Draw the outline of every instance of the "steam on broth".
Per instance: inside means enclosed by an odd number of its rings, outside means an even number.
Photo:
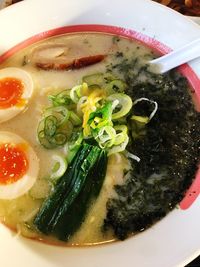
[[[25,153],[29,168],[36,169],[35,173],[23,174],[23,178],[34,182],[23,187],[19,185],[21,178],[16,182],[3,183],[0,176],[0,215],[3,223],[19,232],[23,236],[57,244],[76,245],[83,245],[103,243],[125,238],[137,232],[142,231],[163,217],[179,203],[194,178],[199,160],[199,150],[200,116],[193,106],[186,79],[175,71],[162,75],[153,74],[146,63],[156,56],[151,50],[136,42],[128,39],[106,34],[82,33],[54,37],[32,45],[20,51],[1,64],[1,70],[6,70],[6,77],[15,76],[18,69],[27,72],[33,83],[33,91],[27,99],[23,97],[24,105],[16,115],[0,124],[0,142],[11,150],[16,148],[13,144],[26,143]],[[15,153],[10,160],[14,165],[19,154]],[[0,107],[0,111],[5,118],[7,110]],[[12,190],[18,192],[17,197],[13,196]],[[14,189],[8,189],[8,185],[14,185]],[[30,150],[35,156],[28,156]],[[7,169],[2,175],[7,176]],[[13,72],[9,74],[11,67]],[[0,92],[0,103],[2,97]]]

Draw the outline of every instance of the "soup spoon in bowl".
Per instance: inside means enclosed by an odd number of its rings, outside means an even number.
[[[200,57],[200,38],[198,38],[198,39],[184,46],[177,50],[170,52],[170,53],[155,59],[149,62],[151,67],[151,71],[155,73],[159,73],[161,74],[166,72],[172,69],[190,61],[199,57]]]

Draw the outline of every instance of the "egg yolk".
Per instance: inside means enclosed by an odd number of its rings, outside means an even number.
[[[8,77],[6,78],[0,79],[0,109],[10,108],[11,107],[16,105],[20,103],[22,99],[22,95],[24,90],[24,86],[21,80],[12,77]]]
[[[26,155],[24,151],[24,147],[19,145],[14,145],[8,143],[0,145],[0,184],[4,185],[13,183],[17,181],[22,178],[25,173],[27,172],[28,166],[28,161]]]

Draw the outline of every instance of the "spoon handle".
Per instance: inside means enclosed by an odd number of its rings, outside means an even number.
[[[155,68],[155,72],[162,73],[164,73],[174,68],[192,60],[196,58],[200,57],[200,38],[186,45],[181,48],[163,56],[154,60],[150,61],[150,65],[154,65],[159,67]]]

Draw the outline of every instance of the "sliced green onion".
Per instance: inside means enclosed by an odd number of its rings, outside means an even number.
[[[102,127],[98,133],[97,137],[95,138],[99,144],[100,147],[103,148],[108,148],[112,146],[113,146],[114,142],[115,142],[116,132],[114,128],[110,126],[104,126],[106,127]]]
[[[153,110],[148,118],[148,121],[150,121],[153,117],[157,111],[158,107],[158,105],[156,101],[151,100],[147,98],[143,98],[145,97],[137,99],[133,102],[133,106],[137,104],[137,103],[142,101],[146,101],[150,103],[154,104],[155,108],[154,106],[154,110]]]
[[[48,141],[52,144],[57,146],[61,146],[65,144],[67,140],[67,136],[63,133],[60,132],[56,133],[53,137],[49,138],[47,136]]]
[[[38,127],[38,139],[43,146],[47,148],[54,148],[66,144],[64,148],[69,163],[72,160],[83,140],[83,135],[84,133],[86,138],[91,137],[95,139],[101,148],[108,150],[110,154],[124,151],[128,142],[128,129],[126,125],[126,116],[132,108],[132,101],[130,97],[123,93],[114,93],[106,98],[106,91],[124,91],[126,86],[125,82],[109,74],[97,73],[83,77],[83,84],[75,86],[69,91],[65,90],[55,95],[50,95],[49,98],[52,102],[53,106],[48,108],[44,111],[43,118]],[[73,130],[73,126],[79,126],[82,125],[81,136],[76,139],[66,143],[69,138],[69,125]],[[143,120],[145,118],[133,115],[133,119],[138,120]],[[88,130],[89,134],[85,134],[86,129]],[[85,108],[88,104],[89,108]],[[59,171],[59,168],[54,171]]]
[[[141,159],[137,156],[127,151],[125,151],[125,155],[129,158],[130,158],[138,162],[140,162]]]
[[[127,85],[124,81],[119,79],[114,79],[116,80],[113,80],[106,85],[105,90],[109,93],[113,93],[117,91],[118,92],[123,93],[125,90],[127,86]]]
[[[45,135],[45,134],[44,130],[40,131],[38,133],[38,138],[39,142],[44,148],[48,149],[52,149],[56,147],[56,145],[49,142]]]
[[[127,126],[123,125],[118,125],[114,127],[115,131],[116,131],[116,135],[114,145],[118,145],[122,143],[126,140],[127,136],[128,129]]]
[[[113,94],[108,97],[107,100],[112,102],[117,103],[117,105],[115,104],[114,110],[118,110],[116,112],[112,113],[112,119],[115,120],[120,118],[128,114],[132,107],[132,100],[128,95],[121,93],[115,93],[117,94]],[[118,103],[116,101],[117,99]]]
[[[81,91],[82,85],[76,85],[78,86],[74,86],[70,91],[70,96],[71,100],[75,103],[78,103],[78,101],[81,95]]]
[[[76,113],[72,111],[70,111],[70,119],[75,126],[78,126],[82,124],[82,120],[80,119],[78,115],[76,115]]]
[[[65,171],[66,171],[68,166],[67,162],[65,158],[58,155],[53,155],[52,157],[55,162],[54,166],[52,170],[52,175],[51,173],[50,179],[54,181],[58,179],[62,176],[64,175]]]
[[[57,118],[58,121],[57,126],[60,127],[64,125],[69,120],[70,114],[69,110],[64,106],[59,106],[55,107],[51,107],[46,109],[44,113],[44,116],[47,117],[51,115]]]
[[[53,137],[51,136],[55,135],[57,129],[57,125],[58,121],[56,117],[52,115],[49,116],[44,119],[44,129],[45,135],[50,136],[48,137]]]
[[[97,73],[89,75],[83,77],[82,80],[84,82],[88,84],[88,86],[94,85],[103,86],[104,82],[104,80],[103,73]]]
[[[66,106],[70,104],[72,103],[70,102],[72,102],[70,97],[69,94],[69,90],[63,90],[63,91],[59,93],[56,95],[49,95],[48,97],[51,102],[52,100],[53,106],[67,105]]]
[[[119,100],[115,99],[112,103],[112,110],[114,110],[119,104]]]
[[[147,124],[149,121],[149,117],[143,116],[145,117],[141,116],[133,115],[131,118],[131,119],[141,123]]]
[[[108,72],[107,72],[105,73],[104,74],[104,79],[106,83],[110,83],[112,81],[117,79],[112,73]]]
[[[83,103],[85,103],[86,102],[88,97],[86,96],[82,96],[79,100],[77,104],[77,112],[79,116],[82,116],[83,115],[82,108],[81,108]]]
[[[114,127],[117,133],[119,131],[124,133],[127,134],[128,130],[127,126],[125,125],[115,125]]]
[[[40,121],[38,125],[37,132],[37,133],[42,132],[44,132],[45,119],[44,119]]]
[[[57,132],[61,132],[65,134],[67,137],[68,140],[71,136],[74,130],[74,126],[75,127],[71,121],[69,119],[66,124],[65,125],[65,126],[58,128]]]
[[[113,153],[123,152],[125,149],[129,141],[129,138],[127,134],[126,138],[123,143],[119,144],[121,145],[114,146],[110,149],[108,151],[108,155],[115,154]]]
[[[49,142],[47,137],[46,136],[45,129],[44,131],[45,125],[45,119],[44,119],[41,121],[40,122],[37,129],[37,135],[39,143],[45,148],[48,149],[52,149],[56,147],[56,145]]]
[[[88,88],[90,91],[98,90],[102,88],[100,86],[96,84],[91,84],[93,85],[89,85]]]
[[[82,90],[83,92],[88,90],[88,86],[87,83],[84,82],[83,84],[75,86],[70,90],[70,97],[73,102],[77,104],[79,100],[83,95],[82,94]]]

